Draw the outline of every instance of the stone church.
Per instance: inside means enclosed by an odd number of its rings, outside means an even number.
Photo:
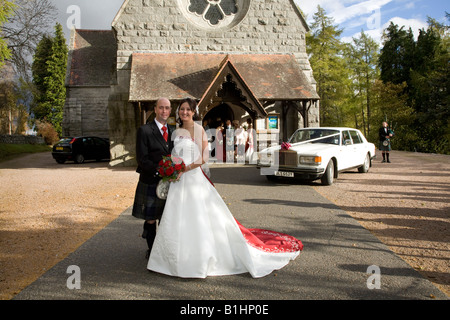
[[[135,165],[135,141],[137,128],[151,119],[155,102],[160,97],[170,98],[174,117],[179,100],[190,96],[198,101],[200,117],[213,128],[223,121],[236,119],[243,126],[249,118],[260,139],[276,136],[278,141],[285,141],[298,127],[319,126],[319,98],[315,89],[315,83],[306,51],[305,37],[308,27],[302,14],[293,0],[125,0],[113,21],[111,30],[72,30],[66,81],[67,93],[63,122],[63,132],[64,136],[94,135],[110,138],[111,165]]]

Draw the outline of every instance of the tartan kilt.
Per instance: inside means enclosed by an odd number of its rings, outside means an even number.
[[[166,201],[158,198],[156,192],[157,183],[151,184],[147,184],[139,181],[136,189],[134,202],[133,206],[132,215],[137,218],[147,220],[160,220],[163,212]]]
[[[382,151],[391,151],[391,144],[389,140],[389,144],[386,146],[383,145],[383,141],[380,141],[379,144],[379,150]]]

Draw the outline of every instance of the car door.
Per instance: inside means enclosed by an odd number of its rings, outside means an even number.
[[[83,137],[83,154],[85,159],[95,159],[96,155],[95,144],[93,138],[89,137],[85,137],[84,139]]]
[[[353,166],[359,166],[363,164],[367,153],[365,149],[365,144],[364,146],[363,141],[358,131],[354,130],[349,130],[353,145],[353,150],[354,154],[353,159]]]
[[[98,138],[94,138],[95,143],[96,147],[96,156],[95,158],[99,160],[105,159],[109,159],[109,145],[107,141],[103,139]]]
[[[352,140],[350,134],[348,130],[343,130],[341,133],[341,141],[340,158],[338,162],[338,170],[340,171],[349,168],[351,168],[355,162],[354,155],[354,148]]]

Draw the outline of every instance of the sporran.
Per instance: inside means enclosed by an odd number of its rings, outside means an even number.
[[[168,191],[169,191],[170,183],[171,182],[167,181],[160,180],[156,188],[156,194],[158,198],[163,200],[167,199]]]

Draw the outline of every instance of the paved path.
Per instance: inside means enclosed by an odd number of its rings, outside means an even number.
[[[150,272],[146,268],[145,252],[146,244],[140,237],[142,222],[131,216],[130,208],[125,211],[113,222],[86,242],[74,252],[17,295],[15,300],[30,299],[74,299],[93,299],[138,300],[142,299],[199,300],[247,300],[309,300],[314,299],[341,300],[442,299],[447,299],[446,295],[404,262],[350,216],[321,196],[308,185],[267,182],[254,168],[241,166],[230,170],[224,166],[212,168],[212,180],[237,219],[246,227],[271,229],[290,234],[302,240],[305,249],[297,259],[284,268],[260,279],[254,279],[248,274],[200,279],[181,279]],[[372,264],[380,268],[380,289],[368,289],[367,282],[371,275],[366,272]],[[68,272],[68,268],[73,265],[79,267],[81,289],[69,289],[66,282],[73,274]],[[171,311],[179,313],[179,309]]]

